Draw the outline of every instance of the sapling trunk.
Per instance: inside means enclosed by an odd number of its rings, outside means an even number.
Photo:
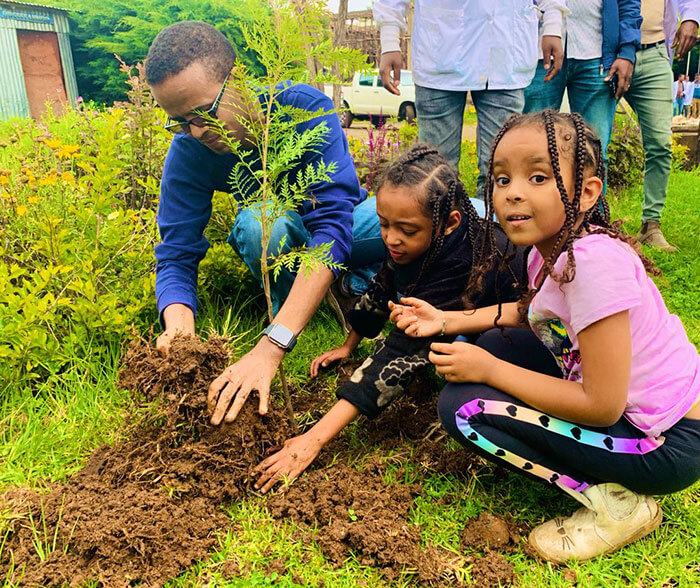
[[[263,196],[263,201],[260,207],[261,239],[262,251],[260,263],[263,286],[267,307],[269,323],[271,323],[274,318],[271,294],[270,276],[268,262],[268,251],[270,240],[270,229],[267,217],[268,188],[267,157],[269,148],[271,116],[273,97],[273,90],[271,89],[267,104],[262,154],[262,170],[263,170],[261,191]],[[278,369],[285,405],[293,431],[297,433],[298,427],[282,361],[280,363]]]

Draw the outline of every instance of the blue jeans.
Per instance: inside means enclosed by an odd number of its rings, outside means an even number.
[[[353,217],[353,243],[350,258],[347,264],[350,274],[348,284],[353,293],[359,294],[364,292],[372,276],[376,274],[385,255],[385,249],[381,238],[375,198],[369,198],[355,207]],[[240,256],[255,277],[261,281],[260,259],[262,252],[260,223],[253,208],[246,208],[239,211],[227,240],[236,253]],[[286,216],[277,220],[273,226],[268,251],[268,255],[276,255],[279,250],[282,239],[286,236],[282,253],[307,245],[311,236],[298,213],[291,211]],[[276,315],[289,293],[296,275],[286,270],[282,270],[277,279],[271,281],[271,294],[273,305],[273,313]]]
[[[676,98],[674,99],[674,103],[673,116],[681,115],[683,113],[684,103],[684,99],[685,98],[681,97],[680,98]]]
[[[525,89],[525,113],[543,110],[548,108],[556,110],[560,109],[565,89],[567,90],[571,111],[580,113],[586,122],[591,125],[600,138],[603,150],[603,156],[607,167],[607,150],[611,135],[616,103],[608,85],[603,81],[608,71],[602,69],[600,58],[585,60],[565,59],[561,70],[553,80],[544,83],[545,70],[541,59],[538,64],[532,83]]]
[[[457,168],[459,164],[463,121],[467,92],[432,89],[415,85],[416,107],[420,140],[433,145],[442,151],[451,165]],[[477,116],[477,130],[476,137],[479,173],[477,181],[477,198],[483,199],[483,189],[485,182],[491,143],[494,137],[507,118],[513,113],[521,113],[524,103],[523,90],[483,90],[470,92]]]

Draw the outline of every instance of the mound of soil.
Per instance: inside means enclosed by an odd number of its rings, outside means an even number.
[[[471,569],[471,575],[474,580],[474,587],[479,588],[493,588],[513,585],[515,581],[514,566],[507,561],[504,556],[496,552],[488,551],[485,555],[475,560]]]
[[[420,528],[408,522],[408,514],[421,487],[417,485],[386,485],[383,480],[381,464],[369,463],[362,471],[343,465],[337,465],[331,470],[318,469],[310,472],[289,488],[285,493],[272,496],[267,504],[274,518],[283,519],[290,518],[309,530],[305,540],[315,540],[330,562],[339,566],[353,553],[359,562],[379,569],[387,579],[392,580],[403,574],[412,574],[423,585],[449,585],[450,570],[445,557],[433,546],[422,546]]]
[[[223,341],[215,338],[205,342],[191,338],[174,339],[169,356],[163,359],[146,341],[136,342],[127,352],[120,378],[121,385],[147,398],[160,400],[157,414],[134,427],[128,439],[96,450],[82,470],[65,484],[52,486],[47,494],[18,490],[10,491],[0,499],[0,507],[12,512],[9,534],[0,561],[0,568],[8,569],[13,557],[17,581],[23,569],[22,586],[77,586],[92,580],[110,588],[135,585],[158,586],[177,575],[217,545],[216,530],[227,526],[228,520],[219,507],[222,503],[241,497],[248,489],[252,470],[269,448],[280,444],[292,433],[284,413],[273,409],[263,418],[257,414],[257,399],[249,399],[234,424],[213,428],[208,421],[206,394],[209,384],[227,364],[228,354]]]
[[[481,548],[501,549],[508,545],[511,541],[511,532],[506,521],[492,514],[483,511],[478,518],[470,520],[463,530],[460,536],[460,545],[462,549],[471,548],[483,549]]]

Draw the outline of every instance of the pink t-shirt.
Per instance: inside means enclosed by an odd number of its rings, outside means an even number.
[[[604,318],[629,309],[632,354],[629,390],[624,415],[631,423],[651,437],[657,436],[675,424],[689,411],[700,395],[700,356],[688,339],[680,319],[668,311],[656,286],[646,273],[643,264],[631,247],[621,241],[602,234],[594,234],[577,239],[574,244],[575,279],[567,284],[561,284],[548,277],[530,304],[529,320],[532,330],[552,353],[561,367],[565,379],[582,382],[581,359],[577,336],[583,329]],[[542,270],[545,261],[534,247],[528,257],[528,274],[531,287]],[[555,264],[555,272],[560,275],[566,263],[566,254],[561,254]]]

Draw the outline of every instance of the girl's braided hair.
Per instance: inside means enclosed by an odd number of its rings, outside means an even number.
[[[457,210],[466,218],[469,237],[474,249],[483,222],[469,199],[456,171],[437,148],[424,144],[418,144],[389,164],[379,179],[378,190],[387,183],[395,187],[407,187],[414,193],[426,216],[432,219],[432,229],[430,246],[425,256],[415,283],[408,288],[408,292],[412,291],[440,255],[445,239],[445,231],[451,210]]]
[[[585,234],[605,234],[629,244],[639,256],[648,272],[655,275],[660,273],[651,260],[644,256],[638,243],[634,238],[621,230],[619,221],[611,223],[609,207],[605,196],[601,193],[596,203],[583,215],[580,225],[575,227],[580,215],[580,199],[586,170],[593,170],[593,174],[604,182],[605,170],[601,142],[595,132],[578,113],[561,113],[551,110],[546,110],[527,114],[514,114],[508,118],[495,137],[491,146],[485,190],[486,219],[494,215],[493,196],[494,183],[493,166],[494,154],[503,136],[514,128],[532,125],[544,128],[552,170],[565,212],[565,218],[549,257],[545,259],[540,283],[528,287],[519,303],[521,322],[526,323],[529,305],[547,277],[563,284],[573,281],[575,274],[574,241]],[[486,223],[475,254],[477,261],[470,280],[469,290],[480,291],[486,274],[497,261],[503,262],[502,256],[498,253],[491,223]],[[568,194],[562,177],[560,163],[560,152],[572,160],[574,171],[573,196]],[[566,253],[567,261],[560,275],[554,273],[554,265],[562,252]],[[526,266],[522,272],[526,276]],[[495,322],[501,317],[499,312]],[[523,261],[527,264],[527,255]]]

